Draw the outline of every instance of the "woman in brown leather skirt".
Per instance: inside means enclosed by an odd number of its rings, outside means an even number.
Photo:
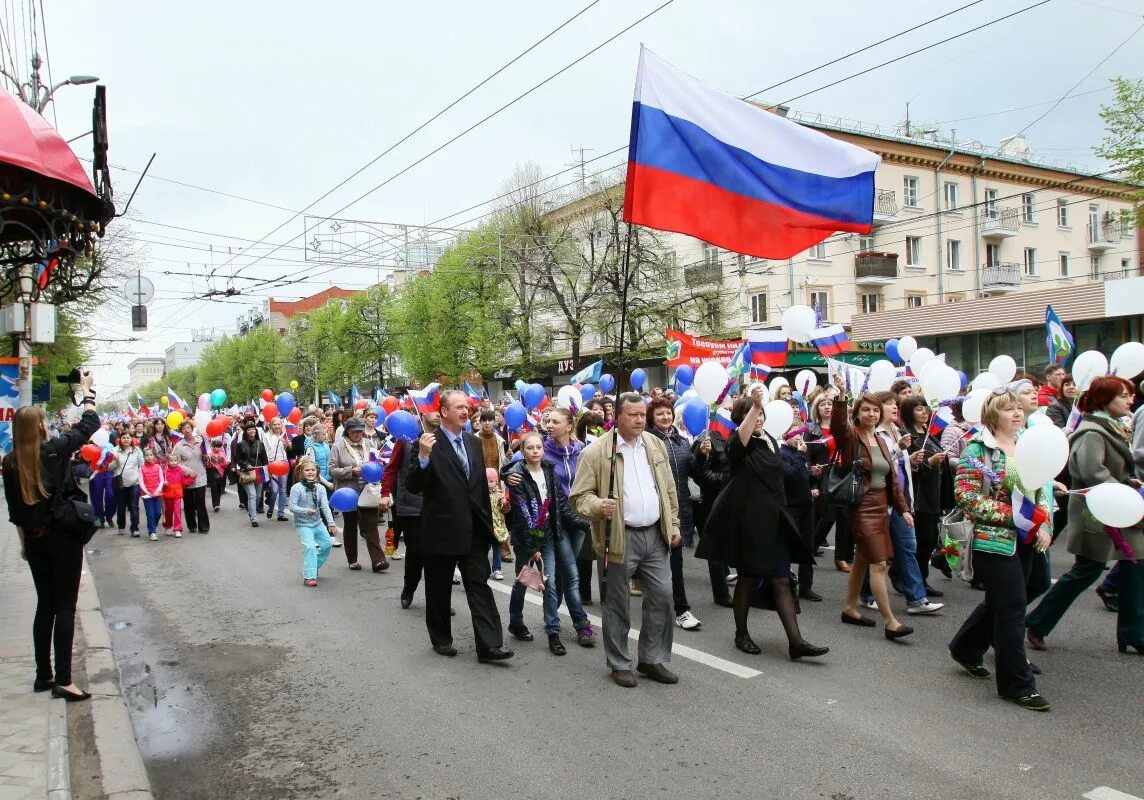
[[[862,392],[855,401],[853,409],[848,418],[846,405],[840,398],[833,406],[830,428],[837,445],[837,452],[842,465],[848,467],[853,464],[857,453],[860,460],[864,482],[863,496],[858,505],[848,512],[855,545],[855,556],[849,577],[846,603],[840,617],[843,623],[873,628],[875,622],[857,611],[856,606],[867,567],[869,567],[871,588],[884,622],[886,639],[897,639],[911,634],[914,630],[896,620],[891,608],[886,585],[887,563],[893,552],[889,524],[890,505],[899,512],[910,527],[914,524],[902,491],[895,478],[891,457],[885,444],[875,432],[882,419],[883,407],[876,396]]]

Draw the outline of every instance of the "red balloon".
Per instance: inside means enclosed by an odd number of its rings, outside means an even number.
[[[302,412],[300,408],[296,407],[290,412],[287,418],[291,423],[296,424],[302,419]]]
[[[83,459],[90,462],[98,460],[101,456],[101,448],[93,443],[88,443],[81,447],[80,452]]]
[[[269,403],[275,400],[275,396],[271,389],[264,389],[261,396],[263,400]]]
[[[389,396],[384,398],[381,405],[386,412],[388,414],[392,413],[398,409],[400,405],[399,400],[393,396]]]
[[[281,477],[287,475],[289,472],[289,464],[284,461],[275,461],[269,463],[268,470],[272,476]]]
[[[360,399],[362,400],[357,401],[354,406],[355,410],[359,410],[367,408],[369,406],[369,402],[364,399]]]
[[[280,415],[277,405],[274,403],[267,403],[262,409],[262,415],[266,421],[268,423]]]
[[[206,428],[207,436],[213,438],[221,436],[230,428],[231,420],[224,415],[221,415],[213,419],[207,424]]]

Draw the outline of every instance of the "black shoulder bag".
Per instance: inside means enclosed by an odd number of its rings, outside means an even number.
[[[822,483],[822,491],[828,503],[835,506],[847,508],[856,507],[862,500],[864,493],[864,480],[859,447],[862,442],[855,440],[855,457],[852,465],[848,468],[843,467],[840,454],[836,454],[825,473]]]
[[[52,501],[52,516],[55,529],[65,535],[79,540],[83,544],[89,542],[96,530],[93,507],[87,501],[87,496],[77,487],[70,459],[65,459],[57,483],[56,491]]]

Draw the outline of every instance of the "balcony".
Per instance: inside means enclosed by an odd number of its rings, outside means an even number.
[[[1120,226],[1116,221],[1106,220],[1100,224],[1094,224],[1090,223],[1087,227],[1087,233],[1088,249],[1093,252],[1103,253],[1120,247],[1121,239],[1121,231]]]
[[[1019,211],[1015,208],[1002,208],[986,206],[983,223],[983,237],[999,239],[1016,236],[1019,230]]]
[[[885,286],[894,284],[898,278],[897,253],[877,252],[862,252],[855,255],[855,285],[860,286]]]
[[[723,283],[723,267],[718,261],[711,263],[703,263],[685,267],[684,272],[685,285],[689,288],[695,288],[707,285]]]
[[[998,263],[983,267],[982,289],[991,293],[1006,293],[1015,291],[1020,288],[1022,279],[1022,265],[1017,263]]]
[[[873,221],[873,225],[877,226],[883,224],[894,221],[898,210],[898,205],[896,199],[896,192],[892,190],[877,189],[874,205]]]

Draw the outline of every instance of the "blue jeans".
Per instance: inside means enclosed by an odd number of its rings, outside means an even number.
[[[162,517],[163,503],[162,497],[144,497],[143,502],[146,515],[147,530],[149,534],[155,533]]]
[[[118,527],[121,532],[126,526],[128,511],[130,515],[130,529],[132,533],[138,532],[139,524],[139,508],[140,486],[136,485],[124,487],[117,492],[117,517]]]
[[[316,579],[318,571],[328,559],[332,548],[332,540],[326,528],[320,525],[310,526],[296,525],[303,552],[303,579]]]
[[[564,535],[558,543],[549,538],[545,541],[540,551],[545,571],[549,578],[545,585],[543,608],[545,620],[545,632],[549,635],[558,634],[560,630],[556,576],[558,569],[562,576],[563,594],[576,629],[588,623],[588,618],[583,609],[579,594],[579,575],[575,557],[568,537]],[[523,608],[527,589],[520,582],[514,582],[509,605],[509,623],[523,626]],[[527,549],[513,547],[516,555],[515,565],[517,573],[527,565],[531,552]]]
[[[262,485],[256,482],[251,482],[246,484],[242,484],[237,488],[245,493],[246,501],[246,507],[249,517],[252,522],[256,520],[256,514],[262,512]]]
[[[286,486],[287,482],[287,476],[271,476],[269,480],[269,502],[267,507],[267,511],[272,513],[277,500],[277,515],[281,517],[285,515],[285,510],[287,494]]]
[[[501,542],[495,540],[491,546],[492,556],[492,571],[498,571],[502,569],[502,556],[501,552],[502,548]]]
[[[901,587],[909,607],[919,606],[928,602],[921,572],[916,560],[916,538],[914,529],[906,525],[903,516],[896,511],[891,511],[890,528],[894,557],[890,575],[892,580]],[[869,599],[864,590],[863,600]]]

